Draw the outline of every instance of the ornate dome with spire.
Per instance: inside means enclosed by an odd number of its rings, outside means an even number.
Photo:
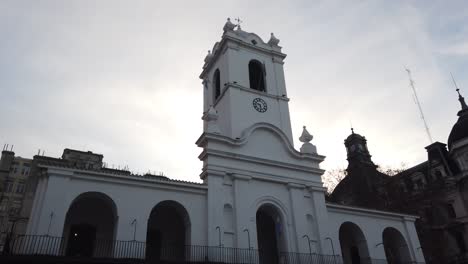
[[[468,107],[463,96],[462,97],[460,93],[458,88],[457,90],[459,97],[459,101],[461,105],[461,109],[457,114],[459,117],[457,121],[454,125],[450,133],[448,140],[448,144],[449,150],[451,150],[454,143],[468,137]]]

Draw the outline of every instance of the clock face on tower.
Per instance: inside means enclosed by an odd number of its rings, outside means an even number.
[[[253,107],[259,112],[263,113],[267,111],[267,104],[263,99],[259,98],[255,98],[253,101]]]

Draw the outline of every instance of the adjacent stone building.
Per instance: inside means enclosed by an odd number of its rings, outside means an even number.
[[[25,194],[26,186],[31,170],[32,160],[20,157],[16,157],[12,149],[7,150],[5,146],[2,152],[0,162],[0,251],[3,247],[7,233],[13,228],[13,224],[19,221],[23,201]]]
[[[468,181],[468,108],[463,97],[459,94],[461,109],[458,113],[459,118],[453,127],[448,138],[448,146],[440,142],[436,142],[426,147],[427,153],[427,160],[392,177],[378,171],[376,165],[372,162],[365,138],[353,132],[345,141],[348,159],[347,175],[337,186],[330,197],[330,201],[341,204],[362,206],[369,208],[419,215],[420,219],[416,223],[418,234],[421,241],[421,250],[424,254],[428,263],[468,263]],[[394,253],[386,249],[387,258],[391,258]]]

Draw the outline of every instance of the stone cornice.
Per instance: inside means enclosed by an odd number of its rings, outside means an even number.
[[[283,168],[293,170],[322,175],[324,172],[324,170],[316,168],[294,164],[288,163],[272,160],[264,159],[230,152],[215,150],[205,150],[200,154],[199,159],[202,160],[208,155],[217,156],[230,159],[235,159],[253,163],[258,163],[264,165]]]
[[[132,177],[125,175],[120,175],[90,171],[67,168],[59,168],[51,166],[40,166],[48,170],[48,174],[61,177],[66,177],[72,179],[84,179],[92,181],[98,181],[102,182],[136,186],[143,187],[161,189],[165,189],[176,190],[201,194],[206,193],[208,188],[207,185],[202,184],[168,180],[162,180]]]
[[[224,89],[222,89],[221,93],[212,106],[216,107],[218,103],[224,96],[228,89],[237,89],[253,94],[263,97],[267,97],[275,100],[279,100],[287,102],[291,100],[288,97],[284,96],[280,96],[269,94],[270,93],[260,91],[243,86],[236,83],[227,82]]]
[[[348,213],[365,216],[369,216],[378,217],[386,219],[390,218],[393,219],[401,219],[405,221],[409,221],[413,222],[420,218],[419,216],[385,211],[370,209],[359,207],[326,203],[326,206],[329,211],[340,212],[346,211]]]
[[[200,176],[203,180],[207,175],[218,177],[224,177],[225,175],[229,175],[235,179],[249,181],[253,180],[269,182],[286,185],[291,184],[297,186],[301,186],[302,189],[307,188],[317,190],[322,192],[327,189],[322,187],[322,182],[314,182],[301,179],[294,178],[290,178],[283,175],[273,175],[269,173],[264,173],[256,171],[252,171],[243,169],[239,169],[228,167],[221,167],[213,166],[213,169],[208,169],[204,170]]]
[[[226,50],[227,48],[231,48],[238,51],[239,47],[240,46],[249,50],[260,52],[267,55],[274,57],[280,58],[281,62],[285,57],[286,59],[286,54],[272,49],[268,49],[255,45],[245,42],[237,38],[224,34],[221,40],[218,44],[213,52],[214,52],[213,56],[203,67],[203,69],[199,77],[201,79],[203,79],[207,72],[211,67]]]

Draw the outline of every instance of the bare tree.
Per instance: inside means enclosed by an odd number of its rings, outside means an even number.
[[[407,164],[403,162],[402,162],[399,167],[383,166],[377,165],[377,170],[380,172],[390,176],[393,176],[407,170]]]
[[[347,173],[346,169],[342,168],[337,168],[335,169],[327,170],[322,177],[324,185],[327,189],[327,195],[330,195],[338,184],[344,179],[347,174]]]
[[[346,177],[347,173],[346,169],[342,168],[334,168],[336,169],[327,170],[322,177],[324,185],[327,189],[327,195],[330,195],[339,183]],[[406,163],[401,163],[399,167],[395,168],[387,165],[383,166],[377,165],[377,170],[380,172],[390,176],[393,176],[401,172],[406,171],[407,167]]]

